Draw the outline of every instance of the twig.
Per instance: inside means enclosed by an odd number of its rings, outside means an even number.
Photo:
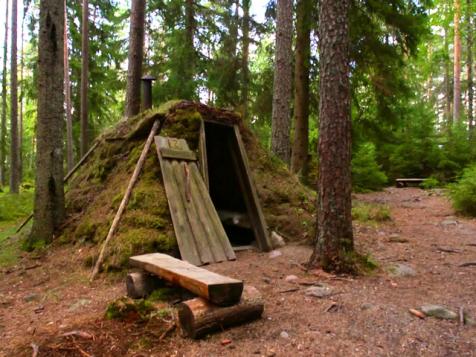
[[[296,288],[292,288],[285,290],[279,291],[279,293],[286,293],[298,291],[299,289],[297,286]]]
[[[33,343],[31,343],[30,346],[31,346],[33,351],[32,352],[32,357],[37,357],[39,352],[39,346],[37,344]]]
[[[174,322],[169,328],[160,335],[159,340],[163,340],[166,336],[176,328],[176,324]]]
[[[421,319],[423,319],[427,316],[424,313],[418,310],[410,308],[409,311],[412,314],[417,317]]]
[[[464,309],[462,305],[459,309],[459,321],[460,325],[464,325]]]
[[[164,119],[160,120],[155,120],[135,168],[118,210],[115,216],[105,240],[101,248],[100,253],[90,277],[90,281],[93,281],[100,269],[105,256],[105,251],[108,244],[114,235],[130,198],[133,189],[138,179],[141,170],[144,164],[148,152],[152,144],[154,137],[158,131],[160,132]]]
[[[465,262],[467,263],[460,264],[459,267],[463,267],[476,266],[476,262]]]
[[[437,247],[436,249],[441,252],[448,253],[461,253],[462,251],[457,249],[441,247]]]
[[[91,334],[87,332],[78,330],[74,330],[74,331],[67,332],[61,335],[62,337],[73,336],[78,336],[87,339],[94,339],[94,336]]]

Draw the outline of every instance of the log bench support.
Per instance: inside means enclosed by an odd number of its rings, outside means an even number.
[[[427,180],[426,178],[398,178],[395,180],[396,186],[396,187],[401,188],[411,186],[419,186],[419,185]]]

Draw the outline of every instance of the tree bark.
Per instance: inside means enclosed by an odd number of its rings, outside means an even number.
[[[66,141],[66,151],[67,171],[70,172],[74,165],[73,150],[73,138],[72,117],[71,90],[69,70],[69,62],[68,39],[68,30],[67,13],[66,0],[64,0],[64,35],[63,39],[64,43],[64,89],[65,99],[66,121],[66,134],[67,132]]]
[[[64,32],[64,0],[40,0],[40,14],[38,54],[38,106],[36,140],[37,146],[36,174],[34,208],[34,219],[31,233],[27,242],[28,247],[32,249],[44,243],[50,242],[53,238],[54,233],[59,227],[65,218],[63,171],[64,100],[63,36]]]
[[[24,24],[25,12],[22,17],[21,30],[21,40],[20,75],[20,90],[19,109],[19,113],[18,148],[18,156],[19,162],[18,166],[19,170],[19,182],[21,183],[23,179],[23,137],[24,117],[23,102],[25,90],[24,92],[25,85],[24,82]]]
[[[140,112],[140,85],[142,73],[143,52],[145,28],[145,0],[132,0],[130,20],[129,49],[128,58],[128,72],[126,88],[126,104],[125,113],[126,117],[130,117],[136,115]]]
[[[185,41],[187,61],[185,62],[189,65],[184,69],[184,83],[188,84],[191,89],[195,87],[193,84],[196,62],[196,56],[194,44],[194,40],[196,28],[195,15],[195,7],[194,0],[186,0],[185,8],[186,34]],[[193,94],[193,90],[189,91],[190,99],[192,99]]]
[[[18,84],[17,61],[17,21],[18,7],[17,0],[12,0],[12,10],[11,19],[12,23],[11,28],[11,66],[10,73],[11,79],[10,86],[11,90],[10,101],[11,116],[10,121],[11,134],[10,184],[10,193],[19,193],[20,178],[19,177],[20,173],[19,166],[19,150],[18,127]]]
[[[276,48],[275,53],[275,63],[273,87],[272,124],[271,151],[278,157],[285,162],[289,164],[290,158],[290,106],[292,82],[292,33],[293,29],[292,18],[292,0],[277,0]]]
[[[5,21],[4,44],[3,69],[2,76],[2,111],[0,127],[0,187],[6,185],[6,167],[5,163],[6,155],[6,122],[7,100],[7,66],[8,44],[8,29],[9,7],[9,1],[7,0],[5,8]]]
[[[81,60],[82,64],[81,69],[81,78],[80,101],[80,132],[81,136],[80,143],[80,151],[81,157],[84,156],[88,149],[89,144],[88,141],[89,140],[88,129],[89,125],[88,120],[88,86],[89,64],[89,5],[88,0],[83,0],[82,7],[82,39]]]
[[[319,14],[320,85],[319,119],[320,117],[318,150],[319,158],[318,187],[317,218],[317,235],[314,250],[310,260],[310,266],[321,266],[325,271],[346,272],[352,271],[354,267],[352,260],[354,248],[353,239],[351,209],[351,126],[349,44],[349,14],[350,0],[335,1],[331,0],[321,0]]]
[[[249,104],[248,106],[249,96],[249,56],[250,34],[249,36],[250,28],[250,10],[251,0],[243,0],[242,3],[243,10],[242,27],[242,88],[241,93],[242,111],[244,120],[247,121],[248,119],[248,112]]]
[[[291,162],[291,172],[299,174],[305,182],[307,176],[309,136],[309,78],[310,56],[310,41],[312,6],[313,4],[311,0],[298,0],[297,6],[296,33],[295,79],[295,102],[294,109],[295,125],[293,146]]]
[[[454,0],[454,71],[453,76],[454,74],[453,107],[453,120],[456,124],[460,119],[461,103],[461,46],[460,29],[460,25],[461,7],[460,0]]]
[[[473,19],[473,15],[472,0],[467,0],[466,16],[467,26],[467,69],[468,91],[468,123],[471,136],[474,128],[473,99],[474,101],[473,74],[473,28],[474,24]]]

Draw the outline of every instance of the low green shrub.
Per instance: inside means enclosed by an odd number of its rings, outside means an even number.
[[[421,188],[426,190],[436,188],[441,186],[441,185],[438,179],[434,177],[429,177],[429,178],[422,182],[420,185]]]
[[[472,165],[464,170],[462,176],[456,183],[449,185],[449,191],[453,206],[457,212],[468,215],[476,216],[476,165]]]
[[[365,203],[355,203],[352,209],[352,218],[362,223],[378,223],[392,220],[389,206],[379,204]]]

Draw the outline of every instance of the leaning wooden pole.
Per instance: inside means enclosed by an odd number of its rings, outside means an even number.
[[[95,265],[92,273],[90,277],[90,281],[93,281],[99,271],[103,261],[107,245],[112,238],[119,224],[127,205],[131,195],[132,190],[136,183],[143,165],[145,161],[147,154],[152,144],[154,137],[161,126],[164,120],[155,120],[151,130],[135,168],[123,198],[116,214],[110,228],[106,238],[103,244],[98,258]]]
[[[100,141],[96,141],[95,143],[88,151],[80,160],[66,175],[63,179],[63,183],[66,184],[69,179],[86,160],[90,155],[96,148],[99,145]],[[33,213],[31,213],[20,225],[17,229],[15,233],[15,234],[19,233],[24,226],[33,218]]]

